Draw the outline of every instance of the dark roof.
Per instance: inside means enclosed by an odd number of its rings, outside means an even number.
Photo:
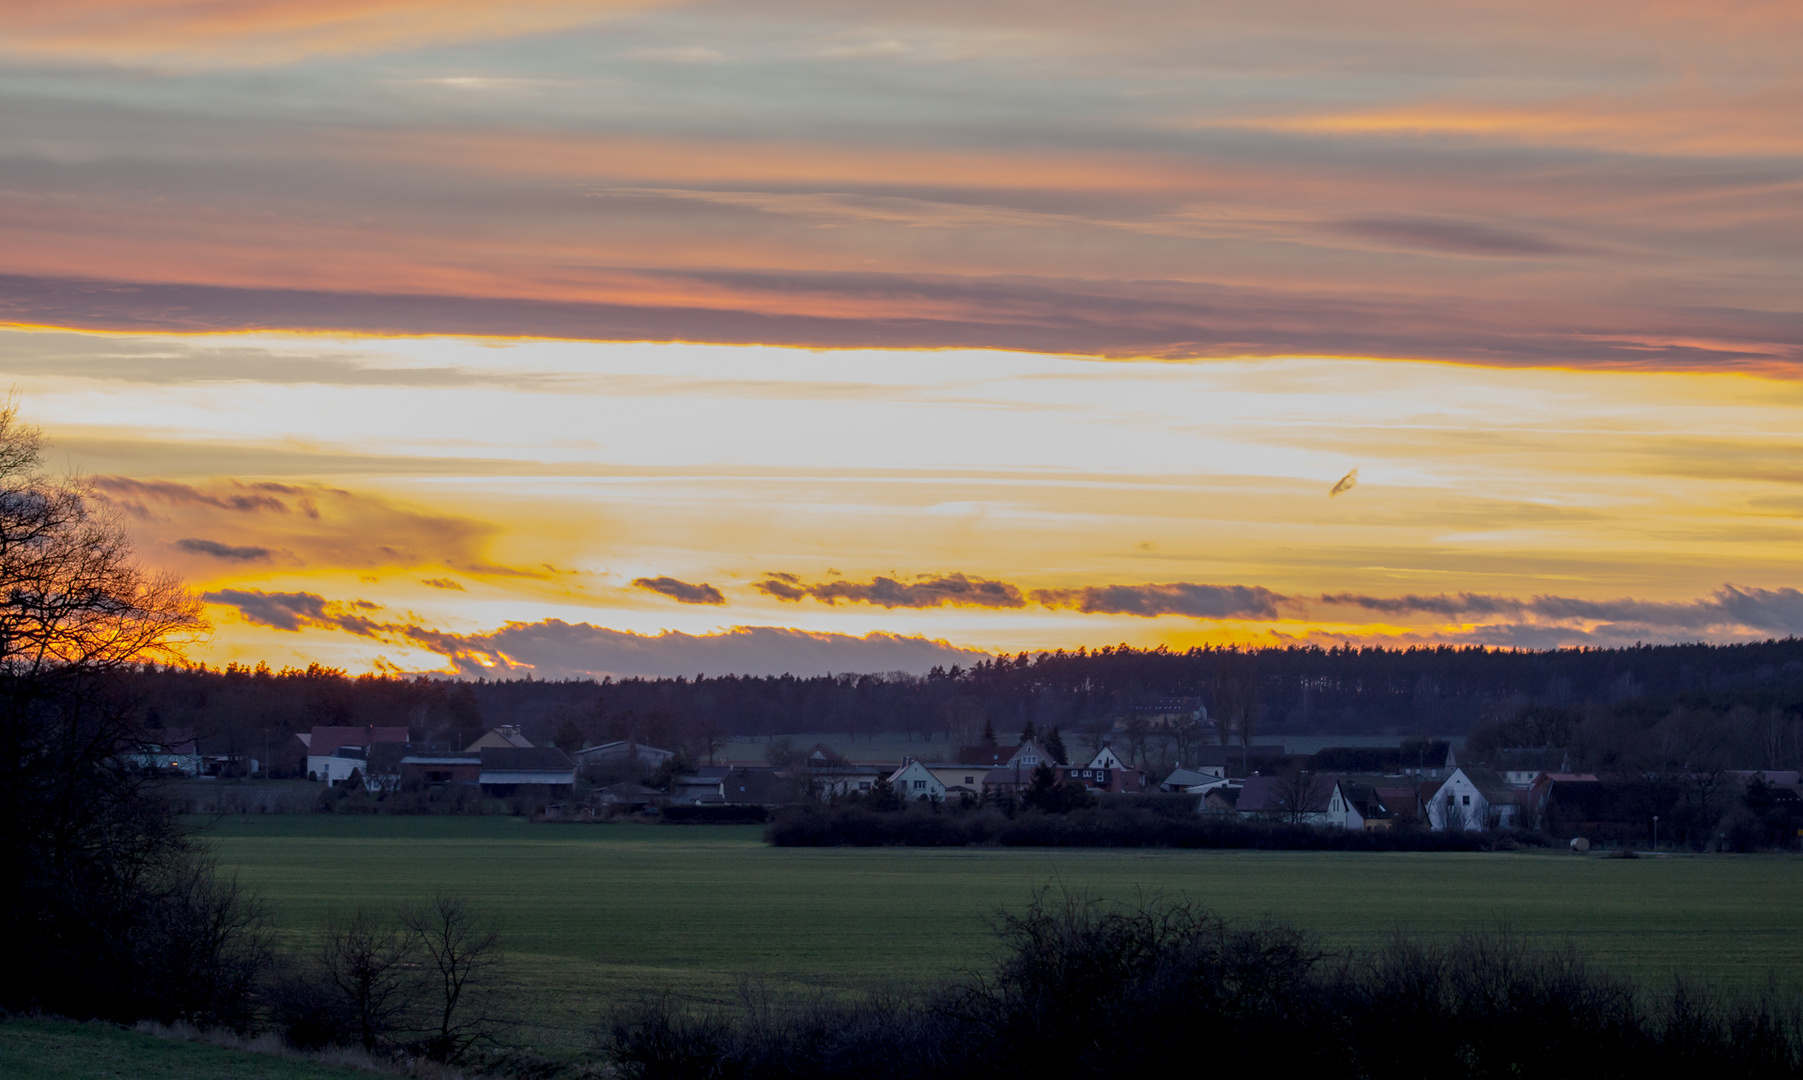
[[[408,727],[402,726],[315,726],[311,729],[307,752],[312,756],[333,756],[341,746],[367,747],[373,743],[406,743],[409,737]]]
[[[731,803],[770,805],[798,802],[797,785],[773,768],[734,768],[721,781],[724,802]]]
[[[1390,817],[1391,813],[1377,789],[1369,785],[1358,783],[1349,783],[1341,781],[1341,790],[1353,809],[1366,819],[1378,819]]]
[[[999,746],[978,745],[960,747],[955,762],[960,765],[993,767],[1003,764],[1013,752],[1013,748],[1006,748]]]
[[[1295,777],[1254,776],[1246,778],[1238,805],[1240,812],[1281,812],[1291,809],[1284,803],[1300,794],[1306,804],[1300,810],[1305,813],[1322,813],[1328,811],[1335,780],[1331,777],[1312,774],[1307,778],[1306,790],[1299,791],[1300,784]]]
[[[1507,805],[1521,802],[1521,792],[1512,786],[1495,770],[1473,767],[1461,767],[1460,771],[1483,796],[1486,801],[1493,805]]]
[[[554,747],[487,747],[480,751],[481,766],[484,771],[569,771],[574,769],[574,764],[564,752]]]

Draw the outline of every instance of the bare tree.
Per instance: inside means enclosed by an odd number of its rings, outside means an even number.
[[[402,919],[420,945],[432,1018],[425,1028],[427,1054],[437,1061],[455,1062],[476,1044],[493,1038],[502,1025],[494,1010],[495,987],[493,983],[502,959],[498,927],[480,918],[463,899],[441,894],[426,905],[410,910]]]
[[[361,908],[350,919],[328,923],[321,945],[319,963],[364,1050],[372,1053],[398,1030],[408,1028],[422,989],[412,963],[417,945],[417,933],[410,927],[394,925]]]
[[[0,931],[9,943],[12,975],[0,989],[0,1005],[127,1013],[145,1008],[140,950],[131,944],[145,933],[146,904],[173,879],[190,854],[175,820],[143,789],[146,779],[128,762],[147,745],[116,676],[146,661],[171,661],[205,629],[199,600],[172,577],[149,574],[136,563],[123,526],[79,480],[51,478],[42,471],[40,433],[19,423],[15,403],[0,405],[0,867]]]

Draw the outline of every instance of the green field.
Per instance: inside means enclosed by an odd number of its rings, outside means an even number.
[[[175,1080],[327,1080],[369,1080],[371,1072],[218,1047],[204,1043],[174,1041],[98,1023],[89,1024],[15,1017],[0,1020],[0,1080],[143,1080],[166,1077]]]
[[[530,1024],[526,1039],[545,1050],[579,1047],[607,1003],[666,991],[705,1002],[730,999],[747,977],[803,991],[929,983],[984,964],[994,953],[987,921],[1002,907],[1017,907],[1044,886],[1113,898],[1185,897],[1238,920],[1271,917],[1313,930],[1329,948],[1372,944],[1398,928],[1439,935],[1503,925],[1547,942],[1571,941],[1615,969],[1660,979],[1676,971],[1742,987],[1803,972],[1803,860],[1793,856],[1681,856],[1617,860],[1558,853],[1400,854],[1002,849],[771,849],[756,828],[548,825],[507,818],[273,816],[212,821],[206,828],[220,863],[271,904],[282,936],[298,946],[333,912],[400,903],[444,889],[464,895],[503,918]]]

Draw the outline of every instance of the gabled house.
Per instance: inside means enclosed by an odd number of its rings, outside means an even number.
[[[1001,765],[988,770],[981,779],[983,793],[1018,793],[1030,786],[1032,770],[1042,764],[1055,768],[1059,767],[1055,758],[1034,740],[1029,740],[1015,748]]]
[[[735,770],[731,766],[704,766],[696,768],[692,773],[674,777],[671,782],[670,803],[682,805],[716,805],[726,802],[722,782]]]
[[[348,779],[352,771],[366,771],[368,750],[371,746],[381,743],[406,744],[410,737],[406,726],[314,726],[304,739],[307,749],[307,779],[334,785]]]
[[[1345,828],[1356,831],[1377,831],[1390,829],[1394,824],[1394,817],[1383,800],[1377,789],[1371,785],[1341,781],[1339,786],[1345,805]]]
[[[909,759],[889,776],[889,781],[897,795],[905,801],[925,800],[930,801],[942,801],[946,798],[947,786],[935,773],[922,762]]]
[[[404,788],[419,784],[431,787],[440,787],[456,783],[479,784],[481,772],[481,752],[465,752],[420,750],[403,755],[400,761],[400,783]]]
[[[492,728],[463,748],[467,751],[478,751],[491,748],[510,748],[529,749],[535,745],[525,738],[517,725],[501,725]]]
[[[1336,828],[1347,828],[1349,803],[1335,778],[1313,774],[1292,774],[1284,776],[1253,776],[1245,779],[1236,809],[1239,814],[1287,823]]]
[[[1110,745],[1104,744],[1092,758],[1085,767],[1092,769],[1105,769],[1114,770],[1128,768],[1127,764],[1119,758]]]
[[[1529,793],[1511,786],[1503,776],[1494,770],[1475,767],[1458,767],[1425,803],[1429,826],[1436,831],[1479,831],[1497,828],[1513,828],[1525,823],[1522,811]]]

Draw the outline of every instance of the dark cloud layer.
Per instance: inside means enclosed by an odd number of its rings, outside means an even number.
[[[667,576],[660,576],[655,578],[638,577],[631,583],[636,587],[660,594],[685,604],[723,605],[727,602],[725,596],[716,588],[706,583],[692,584]]]
[[[1147,617],[1178,615],[1207,619],[1276,618],[1278,607],[1288,599],[1262,587],[1252,586],[1181,583],[1096,586],[1075,589],[1046,589],[1033,591],[1033,600],[1045,607],[1072,608],[1087,614],[1123,614]]]
[[[265,547],[250,545],[236,546],[200,538],[183,538],[175,542],[176,547],[187,552],[206,555],[230,561],[266,561],[272,554],[271,550]]]
[[[1543,623],[1583,622],[1601,624],[1589,633],[1628,640],[1665,639],[1675,634],[1695,637],[1730,629],[1785,635],[1803,634],[1803,593],[1795,588],[1764,589],[1725,585],[1709,597],[1687,602],[1664,602],[1629,599],[1593,600],[1545,595],[1522,598],[1470,593],[1381,597],[1353,594],[1326,594],[1320,598],[1322,603],[1402,616],[1424,614],[1450,619],[1533,620],[1532,624],[1506,629],[1501,626],[1490,628],[1499,641],[1546,640],[1549,634],[1566,641],[1573,631],[1548,628]]]
[[[1803,362],[1803,317],[1781,313],[1662,306],[1565,312],[1557,329],[1546,325],[1544,306],[1438,298],[1432,303],[1378,295],[1289,291],[1188,282],[1101,282],[1064,278],[951,278],[865,274],[697,273],[682,275],[645,271],[644,277],[670,279],[671,286],[728,286],[741,298],[722,307],[656,306],[443,295],[403,295],[225,287],[0,275],[0,321],[122,331],[327,330],[350,333],[521,336],[608,341],[676,341],[729,344],[781,343],[804,347],[992,348],[1112,356],[1214,357],[1218,356],[1341,355],[1458,360],[1489,363],[1592,363],[1638,367],[1710,367],[1732,362],[1763,366]],[[771,313],[782,296],[867,312],[856,317]],[[915,306],[937,301],[938,315],[917,315]]]
[[[1019,588],[1011,583],[970,577],[961,573],[922,577],[906,582],[880,575],[868,582],[835,581],[808,583],[791,574],[772,573],[756,584],[757,589],[779,600],[796,601],[809,597],[829,605],[845,602],[869,604],[889,609],[902,608],[924,609],[948,606],[1005,609],[1024,607],[1026,603]]]

